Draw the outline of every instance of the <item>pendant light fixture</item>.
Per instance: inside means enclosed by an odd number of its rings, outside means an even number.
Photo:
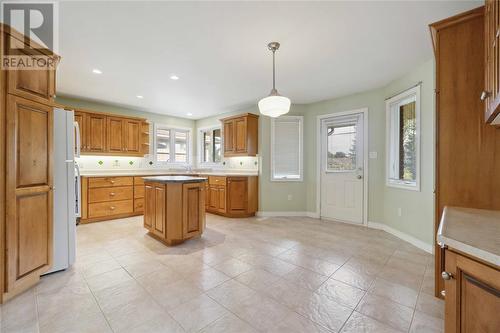
[[[272,117],[278,117],[289,112],[291,103],[290,99],[279,94],[275,87],[275,54],[281,45],[277,42],[272,42],[268,44],[269,51],[272,51],[273,57],[273,87],[270,93],[270,95],[262,99],[258,103],[259,111],[264,115]]]

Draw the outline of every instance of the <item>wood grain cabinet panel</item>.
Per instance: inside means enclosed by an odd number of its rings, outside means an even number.
[[[125,151],[124,139],[125,137],[124,122],[122,118],[114,117],[107,117],[107,152],[114,153],[120,153]]]
[[[248,207],[248,184],[247,177],[232,177],[227,181],[228,195],[228,212],[231,214],[246,214]]]
[[[150,184],[146,185],[145,186],[145,194],[144,217],[144,227],[150,231],[151,232],[153,231],[153,227],[155,218],[156,217],[155,208],[155,189],[154,185],[148,185]]]
[[[55,70],[47,68],[48,69],[34,70],[10,70],[6,71],[7,75],[8,89],[8,93],[47,105],[52,105],[54,101],[55,91]],[[15,49],[17,55],[24,56],[29,56],[31,55],[38,56],[43,55],[31,48],[25,46],[23,42],[12,36],[9,36],[8,42],[11,49]],[[52,57],[57,62],[57,56]]]
[[[145,212],[144,211],[144,198],[139,198],[141,199],[134,199],[134,212],[139,213]]]
[[[102,153],[106,152],[106,117],[102,115],[96,114],[88,114],[86,118],[87,118],[86,123],[87,130],[86,135],[86,144],[87,142],[86,152],[93,153]]]
[[[224,156],[228,157],[233,156],[256,156],[258,153],[258,116],[253,114],[244,114],[242,115],[234,116],[227,118],[221,119],[224,131],[223,133],[224,151]]]
[[[156,235],[161,237],[165,237],[165,214],[166,214],[165,210],[166,206],[165,199],[165,185],[161,185],[157,184],[159,185],[155,185],[154,192],[155,213],[153,229],[152,232]]]
[[[141,122],[137,120],[123,119],[125,131],[124,129],[124,149],[127,154],[141,154]]]
[[[254,216],[258,208],[258,176],[233,177],[209,176],[206,197],[207,202],[206,209],[208,212],[225,216],[232,217]]]
[[[52,155],[52,141],[53,121],[52,107],[12,95],[7,95],[7,102],[6,151],[6,205],[5,234],[6,248],[5,264],[6,280],[3,288],[5,300],[23,291],[38,281],[40,275],[47,271],[52,263]]]
[[[133,200],[123,200],[121,201],[111,201],[95,203],[89,203],[88,212],[89,218],[95,218],[106,217],[115,215],[132,214],[134,209],[133,204]]]
[[[205,223],[205,198],[203,193],[205,185],[202,183],[192,183],[188,184],[184,184],[183,187],[183,238],[188,238],[200,235],[203,231]]]
[[[88,185],[89,183],[89,188],[103,187],[122,186],[132,186],[133,184],[133,177],[123,176],[125,177],[93,177],[89,178]]]
[[[122,187],[116,187],[94,188],[90,188],[88,193],[89,197],[89,203],[101,202],[110,201],[127,200],[132,199],[134,195],[132,186],[124,186]]]
[[[144,197],[144,185],[135,185],[134,188],[134,197],[135,199],[139,199]]]
[[[500,318],[498,315],[500,312],[500,270],[496,267],[492,267],[448,249],[445,250],[446,262],[446,280],[444,281],[445,291],[445,332],[449,333],[462,332],[460,333],[500,332]]]

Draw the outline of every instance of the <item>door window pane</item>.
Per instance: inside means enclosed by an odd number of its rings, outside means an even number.
[[[169,162],[170,158],[170,130],[166,129],[162,129],[158,128],[156,132],[156,140],[157,144],[156,149],[157,161],[162,162]]]
[[[350,124],[348,125],[334,126],[336,125],[327,126],[327,156],[326,158],[328,171],[351,171],[356,169],[356,153],[357,149],[356,144],[356,124]]]

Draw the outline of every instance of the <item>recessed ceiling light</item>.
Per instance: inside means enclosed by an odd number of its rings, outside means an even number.
[[[176,75],[174,74],[170,76],[170,79],[174,80],[178,80],[180,78]]]
[[[190,113],[187,113],[187,116],[192,116],[194,114]]]
[[[91,71],[95,74],[102,74],[102,71],[98,69],[94,69]]]
[[[143,99],[145,97],[141,95],[139,95],[135,96],[139,99]]]

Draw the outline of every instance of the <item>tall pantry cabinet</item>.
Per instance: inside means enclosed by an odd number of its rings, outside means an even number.
[[[53,112],[55,90],[55,70],[48,68],[37,70],[0,70],[0,77],[0,253],[0,303],[4,302],[37,283],[41,275],[49,269],[52,263],[52,202],[53,198],[52,151]],[[32,56],[46,55],[58,62],[58,57],[50,52],[35,50],[27,47],[21,48],[26,41],[23,35],[5,25],[1,25],[0,40],[2,47],[11,56],[12,45],[16,46],[17,55]]]
[[[435,23],[430,26],[433,40],[436,62],[436,129],[435,232],[435,236],[445,206],[451,206],[495,210],[500,210],[500,197],[498,193],[500,186],[500,130],[487,123],[488,114],[484,115],[490,101],[486,101],[484,97],[486,71],[490,70],[485,63],[485,29],[485,11],[483,6],[475,9]],[[435,249],[436,256],[435,265],[435,295],[441,298],[444,285],[441,275],[446,265],[444,251],[437,243]],[[498,73],[494,76],[499,79]],[[499,56],[498,51],[495,56]]]

